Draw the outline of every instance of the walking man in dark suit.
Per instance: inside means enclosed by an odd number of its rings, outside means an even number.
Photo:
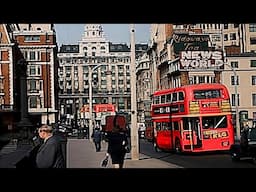
[[[101,150],[101,145],[102,135],[99,127],[96,127],[93,131],[91,138],[92,137],[93,139],[94,145],[95,143],[96,152],[100,152]]]
[[[42,125],[39,129],[38,131],[40,138],[42,138],[44,142],[43,143],[38,150],[36,157],[36,164],[38,168],[66,168],[65,163],[62,151],[61,144],[61,143],[57,136],[53,135],[53,130],[51,126],[46,125]]]

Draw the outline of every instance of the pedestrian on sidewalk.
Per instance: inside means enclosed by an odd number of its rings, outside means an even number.
[[[95,143],[96,152],[100,152],[101,150],[102,133],[101,132],[99,127],[96,127],[93,131],[92,135],[91,136],[93,139],[94,145]]]
[[[119,125],[115,125],[115,122],[113,128],[111,132],[107,132],[107,143],[108,141],[107,155],[109,154],[111,158],[112,162],[113,168],[119,168],[119,169],[123,168],[124,161],[125,155],[127,151],[128,144],[127,133],[124,131],[120,129]]]
[[[59,139],[56,135],[53,135],[53,128],[47,125],[43,125],[38,129],[39,137],[43,139],[43,143],[38,150],[36,157],[36,164],[38,168],[66,168],[64,159],[61,145],[61,141]]]

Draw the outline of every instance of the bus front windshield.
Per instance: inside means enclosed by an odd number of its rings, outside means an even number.
[[[202,117],[202,125],[203,129],[213,128],[217,129],[215,128],[226,128],[227,126],[227,120],[226,116],[210,116],[208,117]]]

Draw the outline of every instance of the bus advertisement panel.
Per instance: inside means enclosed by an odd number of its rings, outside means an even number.
[[[115,106],[114,104],[96,104],[93,106],[93,110],[95,114],[95,119],[97,123],[101,125],[105,125],[106,123],[106,116],[113,115],[117,114],[116,113]]]
[[[188,85],[176,88],[156,91],[153,95],[153,103],[151,107],[151,113],[153,122],[154,138],[154,146],[156,150],[160,149],[167,150],[173,150],[177,152],[199,152],[208,151],[229,150],[231,145],[234,143],[234,128],[232,122],[232,117],[229,93],[226,87],[222,84],[212,83],[214,84],[200,84]]]

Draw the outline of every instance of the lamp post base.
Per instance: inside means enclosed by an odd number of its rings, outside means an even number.
[[[28,118],[23,118],[19,123],[18,121],[17,127],[18,125],[19,133],[18,140],[21,141],[23,142],[21,143],[28,143],[29,145],[31,138],[32,140],[33,135],[32,131],[33,125]]]

